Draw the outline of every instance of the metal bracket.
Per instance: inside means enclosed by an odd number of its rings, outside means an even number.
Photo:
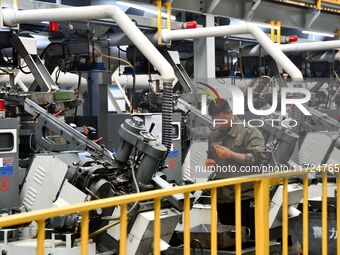
[[[42,148],[51,151],[80,150],[84,150],[89,152],[94,158],[98,159],[102,159],[106,161],[112,162],[113,158],[111,153],[105,148],[97,144],[90,140],[78,131],[67,124],[63,122],[58,118],[51,114],[31,100],[26,98],[24,102],[24,107],[26,112],[27,112],[36,118],[38,122],[35,126],[35,130],[36,140],[37,144]],[[64,139],[66,143],[60,145],[52,142],[50,139],[46,138],[46,130],[50,130],[56,134]]]
[[[217,6],[220,2],[222,0],[212,0],[208,8],[207,9],[207,13],[212,14],[214,10],[215,10]]]
[[[23,43],[20,39],[17,34],[13,33],[12,32],[9,36],[9,41],[11,45],[24,60],[27,65],[35,78],[35,81],[42,91],[44,91],[59,90],[58,86],[54,82],[45,66],[42,62],[38,55],[29,54]],[[35,86],[31,86],[30,91],[35,88]]]
[[[253,0],[253,1],[250,8],[248,12],[245,16],[244,19],[246,20],[250,20],[252,19],[254,15],[256,10],[260,4],[261,2],[261,0]]]
[[[317,19],[321,13],[321,10],[319,9],[315,10],[310,10],[306,13],[305,18],[305,28],[307,29],[311,27],[312,25]]]

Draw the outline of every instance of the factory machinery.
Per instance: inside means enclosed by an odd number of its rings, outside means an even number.
[[[195,176],[195,166],[204,164],[207,149],[207,138],[211,129],[211,119],[201,111],[203,98],[179,58],[179,52],[169,47],[155,47],[118,7],[81,7],[76,16],[73,10],[66,8],[53,18],[60,21],[105,18],[112,18],[128,37],[117,45],[130,45],[123,51],[119,50],[125,57],[120,56],[117,65],[113,65],[113,77],[117,87],[126,86],[133,97],[131,107],[135,114],[119,112],[117,100],[111,100],[118,113],[112,114],[105,113],[112,124],[107,133],[99,133],[105,139],[107,147],[100,143],[96,128],[83,127],[76,112],[85,99],[81,93],[81,81],[75,89],[64,90],[52,77],[56,67],[64,72],[90,72],[98,69],[98,63],[89,60],[106,56],[96,45],[95,32],[80,24],[79,32],[73,29],[74,36],[67,29],[60,34],[68,39],[62,42],[57,37],[44,49],[37,48],[37,40],[28,33],[22,33],[10,28],[22,22],[50,20],[53,12],[3,10],[3,28],[0,32],[0,42],[1,52],[0,69],[9,79],[0,81],[0,216],[53,207],[156,189],[161,189],[207,180],[209,175]],[[339,123],[316,107],[326,106],[337,115],[337,111],[331,108],[337,104],[338,93],[334,84],[340,81],[336,79],[332,83],[312,80],[302,85],[313,86],[313,103],[307,108],[313,115],[305,117],[292,109],[288,116],[299,120],[300,125],[291,129],[278,125],[283,117],[275,113],[263,119],[264,125],[260,128],[266,140],[265,164],[284,165],[291,169],[311,164],[335,163],[340,156]],[[255,87],[257,109],[266,108],[271,102],[271,86],[286,87],[291,85],[289,80],[283,79],[274,61],[265,61],[265,67],[260,56],[245,47],[238,55],[238,69],[222,82],[243,87],[245,81]],[[89,254],[117,254],[119,246],[119,207],[91,211]],[[128,254],[146,254],[152,252],[154,214],[152,200],[142,203],[131,204],[128,210]],[[45,250],[46,254],[80,254],[79,233],[80,215],[75,214],[47,220],[46,231],[47,241]],[[0,230],[0,251],[4,254],[35,254],[36,244],[36,222],[25,225]],[[161,218],[161,249],[165,251],[175,244],[174,233],[181,234],[183,196],[179,194],[169,197],[162,201]],[[258,29],[252,25],[235,27],[235,33],[252,33],[272,58],[281,64],[293,79],[302,78],[298,69],[294,67],[294,58],[285,56],[278,46],[273,47]],[[192,226],[209,223],[209,201],[199,194],[192,196]],[[277,186],[271,192],[270,227],[274,230],[281,226],[282,186]],[[302,196],[300,180],[293,179],[289,186],[289,218],[299,215],[298,206]],[[181,40],[186,31],[180,31],[174,35],[165,31],[163,39]],[[25,64],[34,78],[26,83],[22,82],[27,73]],[[216,28],[217,36],[231,32],[226,28]],[[317,177],[310,176],[310,183],[317,184]],[[255,116],[247,112],[244,118],[249,119]],[[254,80],[245,79],[244,74],[250,74]],[[243,75],[242,80],[235,76],[236,71]],[[314,66],[310,64],[310,72],[316,74]],[[274,78],[263,78],[259,73],[269,75]],[[216,84],[222,80],[218,79],[208,82]],[[133,62],[134,68],[124,65]],[[317,149],[321,142],[323,146],[322,150]],[[190,36],[197,38],[194,31]],[[110,35],[109,29],[104,35]],[[317,189],[314,196],[320,193]],[[323,92],[327,97],[320,96]],[[269,120],[276,120],[270,124]]]
[[[31,86],[25,87],[22,83],[18,86],[14,82],[15,72],[8,72],[10,83],[2,87],[0,93],[1,103],[0,158],[1,180],[1,216],[104,198],[123,195],[160,188],[169,188],[177,185],[167,181],[162,170],[167,168],[164,161],[169,151],[169,120],[165,106],[163,113],[163,145],[153,134],[153,127],[147,129],[143,119],[137,116],[127,118],[118,130],[120,140],[114,154],[102,145],[97,144],[96,129],[88,128],[81,133],[76,127],[65,123],[65,118],[72,116],[80,101],[76,90],[60,90],[47,68],[38,54],[34,38],[27,36],[21,36],[15,31],[4,29],[0,34],[1,48],[3,53],[1,63],[2,70],[22,70],[25,63],[35,79]],[[90,216],[90,235],[93,241],[89,245],[89,254],[116,254],[119,247],[119,208],[114,207],[106,209],[93,211]],[[128,254],[145,254],[152,250],[152,231],[154,218],[153,201],[131,205],[128,210],[129,226]],[[47,253],[60,254],[79,254],[80,250],[79,241],[80,215],[74,214],[48,220],[46,233],[48,238]],[[8,229],[1,229],[0,251],[4,254],[35,254],[36,250],[35,238],[37,226],[33,223]],[[171,237],[180,218],[183,207],[183,195],[173,195],[162,202],[162,225],[168,226],[162,230],[162,250],[166,250]],[[112,14],[118,16],[119,22],[128,23],[134,31],[143,34],[119,8],[112,8]],[[151,46],[147,51],[153,50],[162,57],[151,43],[147,40]],[[171,83],[165,81],[162,88],[166,89]],[[171,91],[167,91],[162,96],[172,95]],[[169,108],[167,100],[163,104]],[[157,65],[160,71],[164,67]],[[167,73],[171,76],[171,68]],[[101,6],[97,9],[105,10]],[[142,47],[146,47],[144,40]]]

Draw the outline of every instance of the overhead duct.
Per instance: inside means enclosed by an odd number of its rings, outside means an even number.
[[[303,76],[301,72],[287,56],[283,53],[278,45],[272,42],[268,36],[257,26],[254,24],[247,23],[240,25],[225,26],[213,27],[208,27],[192,29],[178,30],[172,30],[162,29],[162,37],[163,41],[168,42],[175,40],[193,39],[197,38],[214,37],[221,37],[229,35],[246,34],[251,34],[268,53],[291,77],[295,81],[303,81]]]
[[[310,42],[304,43],[300,43],[282,44],[278,45],[282,52],[300,52],[315,51],[332,50],[330,49],[340,48],[340,40],[332,40],[330,41]],[[245,56],[258,56],[259,54],[260,45],[257,45],[253,46],[247,46],[242,49],[242,55]]]
[[[64,89],[69,90],[73,89],[77,89],[78,84],[79,80],[79,75],[77,74],[67,72],[67,73],[60,72],[58,79],[58,84]],[[35,79],[33,75],[31,74],[23,74],[20,70],[15,77],[14,82],[16,84],[21,87],[21,89],[25,92],[27,92],[29,87],[31,86]],[[9,75],[0,75],[0,84],[8,84],[10,83],[10,79]],[[87,81],[86,79],[82,77],[80,83],[80,91],[84,91],[86,86],[87,86]],[[56,75],[56,69],[51,75],[53,77],[57,76]]]
[[[137,74],[135,78],[135,83],[136,89],[146,89],[150,88],[150,86],[158,80],[159,80],[160,82],[161,78],[158,74],[145,75],[147,74]],[[113,81],[115,79],[117,79],[121,86],[131,88],[133,85],[133,80],[134,80],[132,75],[127,75],[123,74],[121,75],[113,77]]]

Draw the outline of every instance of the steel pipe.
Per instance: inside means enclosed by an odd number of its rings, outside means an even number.
[[[303,76],[301,72],[294,64],[282,51],[278,45],[272,42],[264,32],[257,26],[249,23],[244,23],[246,24],[231,26],[207,27],[194,29],[174,30],[168,30],[164,29],[162,32],[163,41],[168,42],[174,40],[193,39],[197,38],[210,37],[221,37],[229,35],[246,34],[251,34],[274,60],[289,74],[294,81],[299,81],[303,80]]]
[[[330,50],[338,48],[340,48],[340,40],[334,40],[330,41],[310,42],[303,43],[281,44],[279,45],[280,49],[284,52],[298,52],[315,51],[319,51]],[[242,49],[242,55],[245,56],[257,56],[259,55],[259,51],[260,45],[256,45],[252,47],[247,46]]]
[[[161,81],[161,77],[157,74],[152,74],[151,77],[151,79],[149,75],[139,74],[137,74],[135,80],[135,85],[137,89],[146,89],[150,87],[150,85],[154,85],[155,81],[157,80]],[[132,75],[128,75],[122,74],[124,75],[116,76],[114,78],[114,75],[112,76],[113,80],[118,78],[118,82],[124,87],[126,87],[131,88],[133,85],[133,77]]]
[[[280,45],[280,49],[284,52],[294,52],[311,51],[324,50],[328,50],[336,48],[340,48],[340,40],[333,40],[331,41],[309,42],[305,43],[298,43],[286,44]]]

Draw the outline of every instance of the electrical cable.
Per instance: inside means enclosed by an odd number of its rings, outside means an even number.
[[[58,69],[55,74],[55,82],[58,86],[58,82],[61,71],[62,70]]]
[[[248,84],[246,83],[243,71],[242,60],[242,52],[241,54],[242,49],[240,49],[239,54],[239,67],[241,75],[241,77],[246,86],[246,88],[248,88]]]
[[[11,74],[11,72],[5,69],[1,68],[0,67],[0,71],[1,71],[7,74]]]
[[[120,50],[119,51],[125,52],[126,54],[127,50],[124,50],[119,46],[116,47]]]
[[[40,32],[36,30],[36,31],[28,29],[22,29],[18,31],[17,34],[21,34],[26,32],[26,34],[34,33],[35,34],[40,35],[36,33]]]
[[[107,225],[106,225],[103,227],[89,234],[90,237],[92,238],[100,234],[113,227],[119,224],[121,222],[119,221],[115,221],[111,223]]]
[[[133,65],[128,61],[124,59],[112,56],[107,55],[101,52],[101,51],[94,47],[94,49],[97,53],[103,57],[114,60],[123,62],[129,66],[130,67],[134,69]]]
[[[135,86],[136,80],[136,74],[134,65],[133,65],[128,61],[122,58],[118,57],[110,56],[106,54],[103,53],[95,47],[94,42],[92,44],[94,51],[95,51],[101,56],[110,59],[118,61],[120,61],[126,64],[130,67],[132,68],[133,72],[133,90],[134,90]],[[133,96],[131,101],[130,99],[130,104],[132,105],[131,110],[132,114],[134,109],[134,105],[132,101],[133,100]]]
[[[19,65],[20,66],[18,66],[21,72],[25,74],[30,74],[33,72],[29,71],[24,71],[23,68],[27,67],[27,65],[23,67]]]
[[[136,193],[140,193],[140,190],[136,179],[135,172],[136,161],[137,144],[137,140],[134,147],[134,153],[133,160],[134,158],[132,165],[131,164],[132,176],[133,184],[134,184],[136,191]],[[118,220],[121,218],[119,217],[106,216],[101,218],[101,219],[106,220]],[[134,211],[138,204],[138,202],[135,202],[132,207],[128,210],[127,215],[129,215]]]
[[[134,185],[135,185],[136,193],[140,193],[140,189],[138,183],[136,179],[135,172],[136,160],[137,162],[136,158],[137,148],[137,141],[139,140],[137,140],[134,147],[134,154],[133,158],[134,160],[131,167],[132,167],[132,177]],[[137,207],[138,203],[139,202],[135,202],[128,212],[129,215],[136,207]]]
[[[79,98],[80,93],[79,92],[81,84],[81,80],[82,76],[81,78],[81,73],[79,73],[78,76],[77,92],[77,101]],[[74,118],[73,119],[75,120],[73,120],[76,125],[77,117],[77,115],[78,105],[76,105],[74,114]]]
[[[264,94],[268,93],[270,87],[271,88],[277,87],[274,85],[276,85],[274,81],[275,77],[274,76],[272,77],[265,75],[264,75],[259,78],[259,82],[260,84],[260,80],[263,78],[265,78],[269,80],[268,82],[269,86],[264,87],[260,92],[259,94],[261,98],[262,97],[263,97]]]
[[[133,75],[134,79],[133,79],[132,96],[131,102],[132,106],[132,112],[130,113],[133,113],[134,107],[137,107],[135,106],[136,94],[136,88],[135,90],[136,84],[136,71],[134,67],[135,67],[136,59],[136,46],[134,49],[133,64],[134,68],[133,66]]]

